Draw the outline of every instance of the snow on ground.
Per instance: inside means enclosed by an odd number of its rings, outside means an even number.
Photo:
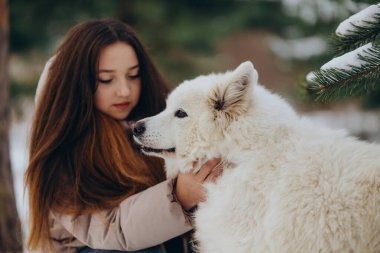
[[[13,173],[15,193],[16,197],[16,203],[22,226],[24,238],[25,241],[27,229],[27,220],[28,210],[27,197],[26,192],[24,195],[24,173],[27,165],[28,155],[27,147],[28,133],[29,129],[31,125],[31,120],[34,108],[33,102],[30,100],[26,100],[21,103],[23,114],[21,119],[16,119],[14,112],[12,114],[12,120],[10,128],[10,152],[11,164]]]
[[[338,1],[330,0],[282,0],[282,3],[286,11],[290,14],[294,16],[300,17],[305,23],[313,25],[319,20],[327,22],[345,17],[346,17],[351,13],[355,13],[368,6],[368,4],[359,2],[361,1],[345,0]]]
[[[302,38],[290,40],[284,40],[280,38],[272,38],[269,42],[270,47],[273,52],[278,56],[284,59],[307,60],[311,58],[322,54],[326,52],[327,48],[327,44],[325,40],[320,37],[314,36],[312,37]]]
[[[334,129],[346,129],[349,134],[366,140],[370,142],[375,142],[380,144],[380,111],[363,111],[356,107],[357,106],[350,105],[338,110],[321,110],[310,112],[307,116],[316,122]]]

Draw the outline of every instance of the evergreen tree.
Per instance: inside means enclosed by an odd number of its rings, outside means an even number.
[[[372,5],[344,20],[337,28],[331,42],[336,57],[322,66],[320,69],[312,72],[307,75],[307,88],[310,93],[316,100],[325,101],[348,96],[365,96],[365,105],[371,107],[380,106],[380,46],[379,42],[380,26],[380,4],[376,5]]]

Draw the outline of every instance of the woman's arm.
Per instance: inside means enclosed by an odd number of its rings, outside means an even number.
[[[61,235],[65,234],[65,238],[58,238],[52,235],[55,242],[64,242],[68,233],[70,234],[83,244],[92,248],[123,250],[136,250],[143,249],[160,244],[170,239],[180,235],[192,229],[190,218],[182,209],[189,210],[190,209],[205,199],[205,191],[202,185],[205,182],[213,182],[221,173],[223,169],[219,166],[220,159],[214,159],[205,163],[197,173],[190,172],[185,174],[179,174],[177,179],[169,179],[135,195],[129,197],[122,202],[118,207],[108,211],[104,211],[88,215],[83,215],[76,217],[65,215],[54,214],[54,221],[62,225],[65,231],[51,230],[57,235]],[[71,242],[66,246],[77,245],[76,242]]]
[[[53,214],[55,221],[59,223],[71,234],[78,240],[89,247],[103,249],[126,250],[137,250],[146,248],[160,244],[172,238],[187,232],[192,229],[189,219],[184,213],[180,204],[175,199],[173,193],[173,188],[174,182],[171,178],[144,191],[129,197],[121,203],[118,207],[108,211],[104,211],[88,215],[83,215],[76,217],[65,215]],[[59,240],[63,238],[52,238],[55,240]]]

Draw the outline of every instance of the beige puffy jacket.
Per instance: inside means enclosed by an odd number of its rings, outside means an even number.
[[[173,180],[167,180],[139,193],[133,195],[122,202],[117,208],[88,215],[84,215],[76,217],[54,213],[49,217],[51,226],[50,230],[54,247],[54,252],[75,253],[80,247],[87,246],[93,248],[104,249],[123,250],[132,251],[146,248],[161,244],[170,239],[185,233],[192,229],[190,219],[183,211],[181,206],[175,199],[173,192]]]

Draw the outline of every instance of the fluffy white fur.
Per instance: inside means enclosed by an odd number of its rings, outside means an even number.
[[[144,146],[147,153],[165,158],[167,163],[167,175],[171,177],[182,171],[188,171],[195,159],[204,160],[218,155],[235,166],[227,168],[215,184],[206,185],[208,194],[206,202],[200,204],[195,216],[196,231],[195,237],[199,242],[199,251],[203,253],[244,252],[319,253],[337,252],[380,253],[380,146],[363,142],[348,136],[345,132],[327,129],[297,115],[283,99],[257,84],[258,76],[251,62],[243,62],[235,71],[199,77],[182,83],[168,97],[166,110],[156,116],[144,119],[137,124],[144,124],[144,133],[135,137],[136,141]],[[166,151],[174,147],[176,152]]]

